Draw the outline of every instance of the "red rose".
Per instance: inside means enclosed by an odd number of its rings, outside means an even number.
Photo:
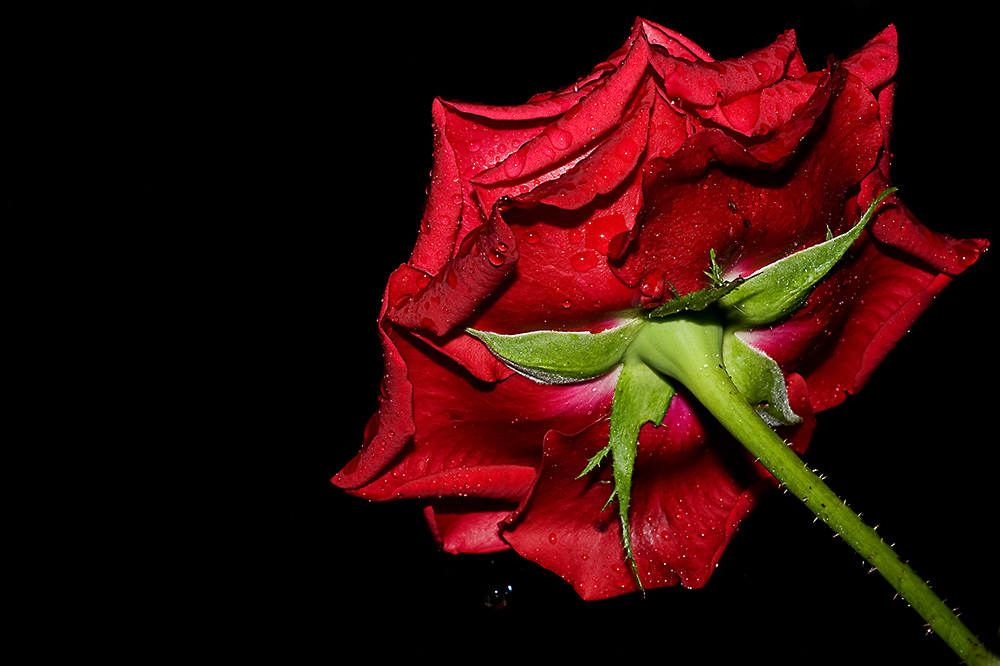
[[[544,331],[591,332],[611,331],[634,313],[655,311],[720,283],[747,277],[795,253],[857,228],[860,236],[844,259],[788,314],[762,327],[746,321],[739,338],[777,364],[783,381],[779,389],[795,419],[777,419],[777,429],[799,452],[807,448],[815,414],[861,388],[884,356],[941,289],[985,250],[986,241],[955,240],[924,228],[892,194],[862,231],[856,223],[890,182],[888,145],[896,61],[895,30],[889,27],[860,50],[826,70],[808,72],[790,32],[742,58],[718,62],[681,35],[640,19],[624,47],[571,87],[536,96],[520,107],[496,107],[435,100],[434,170],[416,247],[386,286],[380,323],[385,363],[381,408],[368,424],[363,449],[332,481],[353,494],[376,500],[412,498],[426,502],[426,520],[445,551],[486,553],[509,547],[565,577],[584,598],[601,598],[637,589],[636,574],[646,589],[666,585],[703,586],[725,546],[771,478],[707,418],[683,388],[673,396],[661,424],[641,426],[631,482],[631,539],[635,576],[622,546],[622,525],[607,505],[612,469],[601,465],[580,476],[588,461],[607,445],[618,367],[572,383],[545,383],[519,373],[467,329],[505,335]]]

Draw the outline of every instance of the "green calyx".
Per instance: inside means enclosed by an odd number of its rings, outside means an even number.
[[[801,421],[789,404],[784,373],[775,361],[743,340],[738,332],[771,324],[796,312],[814,288],[856,241],[878,205],[893,189],[886,190],[875,200],[856,225],[843,234],[786,257],[745,278],[725,281],[712,253],[709,275],[713,284],[701,290],[676,297],[658,307],[622,319],[619,325],[601,332],[536,331],[512,335],[467,329],[513,370],[543,384],[581,383],[613,371],[619,371],[612,401],[609,443],[580,470],[583,477],[611,456],[615,488],[608,501],[617,500],[623,532],[624,550],[638,582],[642,586],[631,547],[629,512],[633,470],[641,427],[648,423],[660,427],[673,395],[681,385],[706,405],[733,404],[744,410],[748,404],[767,426],[790,425]]]
[[[718,303],[726,311],[728,323],[741,328],[751,328],[769,324],[790,315],[800,307],[814,287],[834,266],[858,238],[871,218],[876,208],[895,188],[888,188],[877,197],[857,223],[845,233],[790,255],[756,272],[731,291],[721,296]]]

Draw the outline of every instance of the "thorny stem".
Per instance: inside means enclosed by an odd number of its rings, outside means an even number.
[[[747,402],[733,383],[721,361],[721,327],[696,317],[688,320],[685,325],[661,329],[666,335],[657,335],[657,344],[648,346],[650,364],[678,379],[771,474],[883,576],[889,583],[967,665],[1000,664],[1000,660],[988,651],[979,639],[968,630],[956,615],[892,548],[830,489],[825,482],[800,459]],[[679,347],[688,352],[680,364],[673,358],[667,361],[654,350]]]

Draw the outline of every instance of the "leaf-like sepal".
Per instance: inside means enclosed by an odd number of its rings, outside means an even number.
[[[779,366],[772,358],[741,340],[735,332],[731,330],[726,332],[723,338],[723,356],[726,369],[736,386],[750,404],[754,406],[759,415],[771,426],[798,424],[802,419],[792,410],[788,397],[784,373]]]
[[[741,328],[749,328],[774,322],[792,313],[800,307],[814,287],[833,267],[843,256],[860,235],[879,203],[896,189],[888,188],[875,199],[856,225],[845,233],[790,255],[759,270],[717,301],[726,313],[728,323]]]
[[[583,381],[603,375],[621,362],[630,341],[643,322],[639,319],[633,319],[620,326],[597,333],[552,331],[537,331],[519,334],[501,334],[471,329],[466,330],[481,341],[497,356],[512,369],[538,382],[548,384],[565,384]]]
[[[633,468],[638,446],[639,433],[643,425],[648,422],[658,427],[662,422],[675,391],[673,387],[665,377],[637,359],[630,359],[623,364],[614,392],[610,422],[609,446],[612,456],[615,487],[614,495],[617,499],[622,527],[623,545],[637,581],[641,589],[642,584],[638,574],[631,546],[631,533],[629,515]]]
[[[654,320],[684,311],[701,311],[724,297],[739,287],[743,281],[742,277],[735,280],[719,283],[700,290],[676,297],[649,311],[648,316]]]

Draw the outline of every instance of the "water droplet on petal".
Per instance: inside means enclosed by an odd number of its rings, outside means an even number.
[[[525,160],[523,154],[515,152],[506,159],[504,163],[504,170],[507,177],[514,178],[520,175],[524,168],[525,164]]]
[[[570,259],[570,263],[574,270],[578,272],[585,272],[589,271],[597,266],[600,260],[600,256],[595,250],[586,250],[572,255]]]
[[[572,145],[573,137],[569,132],[563,129],[551,126],[545,130],[545,133],[553,147],[559,150],[565,150]]]
[[[638,150],[638,146],[632,139],[626,139],[621,141],[615,149],[615,152],[619,158],[626,162],[631,160],[633,156]]]

